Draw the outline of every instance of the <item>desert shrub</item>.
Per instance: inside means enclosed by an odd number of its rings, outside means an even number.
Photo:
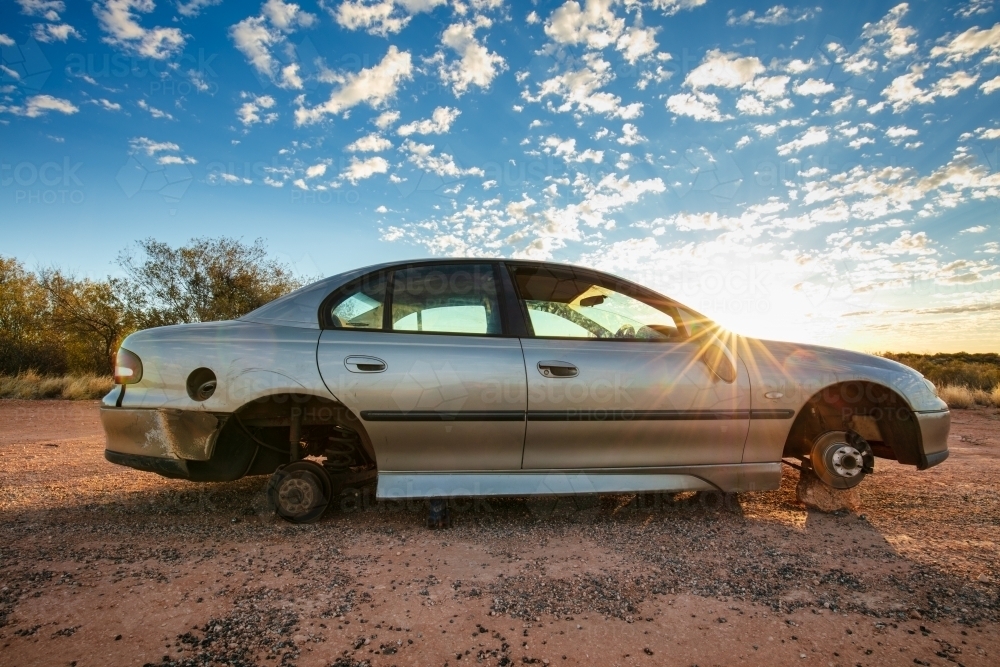
[[[880,356],[902,363],[915,369],[936,385],[962,386],[989,392],[1000,384],[1000,354],[992,353],[958,353],[926,355],[910,353],[881,353]]]
[[[43,376],[32,370],[14,375],[0,375],[0,398],[15,399],[48,399],[87,400],[100,399],[110,391],[114,385],[112,378],[93,374],[52,376]]]

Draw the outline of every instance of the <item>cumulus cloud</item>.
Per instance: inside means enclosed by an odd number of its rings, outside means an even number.
[[[453,123],[461,113],[458,109],[450,107],[437,107],[432,113],[431,118],[412,122],[403,125],[398,128],[397,133],[402,136],[408,136],[412,134],[442,134],[449,131]]]
[[[703,61],[685,77],[684,84],[694,89],[701,89],[713,86],[727,88],[736,88],[751,82],[757,75],[765,71],[765,67],[756,56],[741,57],[737,54],[723,52],[716,49],[708,52]]]
[[[345,150],[352,152],[380,152],[392,148],[392,143],[387,139],[376,133],[372,133],[358,139],[346,146]]]
[[[929,88],[921,88],[919,84],[927,69],[927,65],[913,65],[907,73],[897,77],[882,91],[882,95],[897,113],[905,110],[914,104],[925,104],[933,102],[937,97],[953,97],[963,90],[974,85],[978,78],[978,74],[972,76],[964,71],[958,71],[941,78]]]
[[[78,39],[83,39],[79,32],[71,25],[61,22],[60,13],[65,11],[65,3],[61,0],[18,0],[22,13],[29,16],[40,17],[48,22],[33,24],[32,33],[33,38],[43,43],[56,42],[66,42],[71,37]]]
[[[174,120],[174,117],[169,113],[158,108],[151,106],[144,100],[141,99],[137,101],[137,106],[150,114],[154,119],[161,119]]]
[[[139,22],[140,14],[152,12],[155,7],[153,0],[107,0],[103,3],[94,2],[93,9],[101,29],[106,34],[102,41],[115,47],[153,59],[167,59],[178,53],[183,49],[186,39],[180,29],[172,27],[164,27],[144,28]]]
[[[299,68],[297,63],[282,65],[274,55],[274,51],[281,49],[287,54],[295,52],[288,42],[287,36],[299,28],[308,28],[316,22],[316,16],[302,10],[298,4],[287,3],[282,0],[268,0],[261,7],[261,14],[248,17],[230,27],[229,34],[236,47],[259,74],[282,88],[301,89],[304,85],[298,73]]]
[[[346,0],[335,6],[325,5],[329,13],[340,26],[349,30],[363,30],[371,34],[384,37],[400,32],[409,23],[413,16],[419,13],[431,12],[434,8],[446,4],[448,0]]]
[[[544,31],[554,43],[573,45],[582,44],[593,49],[602,49],[616,41],[624,30],[624,19],[616,17],[612,8],[613,0],[586,0],[584,7],[574,0],[570,0],[554,11],[545,24]]]
[[[189,156],[177,155],[182,151],[177,143],[169,142],[158,142],[145,137],[135,137],[129,141],[131,153],[143,152],[147,156],[155,158],[157,163],[163,165],[194,164],[198,161]]]
[[[450,86],[455,96],[460,96],[472,86],[488,89],[496,75],[507,68],[505,60],[495,52],[490,52],[476,36],[476,30],[492,27],[492,21],[485,16],[479,16],[473,21],[456,23],[449,26],[442,35],[441,44],[457,57],[449,61],[449,57],[444,50],[440,50],[427,62],[436,65],[440,79],[446,85]]]
[[[826,127],[810,127],[802,135],[787,143],[779,145],[777,149],[779,154],[784,156],[793,153],[798,152],[805,148],[818,145],[825,143],[829,140],[829,134]]]
[[[985,62],[997,62],[1000,58],[1000,23],[996,23],[992,28],[984,29],[973,27],[960,34],[944,45],[934,47],[931,51],[931,56],[943,58],[945,62],[951,63],[966,60],[983,50],[989,50],[990,54]]]
[[[753,25],[758,27],[769,25],[785,25],[810,20],[816,16],[822,11],[822,7],[808,8],[798,8],[790,9],[780,4],[771,7],[762,14],[758,14],[755,10],[749,10],[742,14],[737,14],[735,10],[729,10],[726,24],[730,26],[744,26]]]
[[[810,78],[792,88],[796,94],[803,96],[820,96],[834,91],[835,87],[833,84],[818,79]]]
[[[396,110],[390,110],[382,113],[373,120],[374,124],[380,129],[386,129],[397,121],[400,116],[400,112]]]
[[[237,111],[237,116],[244,126],[249,126],[259,122],[266,124],[270,124],[277,120],[278,116],[277,112],[265,111],[273,108],[276,103],[274,98],[268,95],[258,96],[243,91],[241,98],[248,100],[241,105]]]
[[[550,96],[563,98],[561,104],[551,106],[551,110],[561,112],[577,111],[583,113],[596,113],[620,117],[624,119],[634,118],[641,113],[642,105],[638,103],[622,106],[620,97],[601,89],[615,78],[610,63],[602,58],[599,52],[584,54],[579,69],[569,69],[542,82],[538,87],[537,94],[533,95],[527,90],[523,91],[522,96],[528,102],[539,102]]]
[[[693,93],[681,93],[670,96],[667,100],[666,105],[669,110],[678,115],[689,116],[696,120],[719,121],[731,119],[731,116],[721,114],[718,108],[720,99],[714,94],[697,91]]]
[[[198,16],[202,10],[208,7],[221,4],[222,0],[180,0],[177,4],[177,9],[179,14],[187,18],[193,18]]]
[[[400,50],[392,44],[383,58],[378,64],[355,73],[349,72],[331,75],[331,80],[340,86],[331,93],[327,102],[311,108],[304,106],[304,100],[300,99],[300,106],[295,112],[295,123],[299,126],[317,122],[327,115],[334,115],[342,113],[359,104],[366,104],[374,108],[381,106],[394,96],[401,83],[412,78],[413,67],[410,52]]]
[[[30,118],[34,118],[46,115],[49,111],[53,111],[68,115],[75,114],[80,109],[68,100],[45,94],[29,97],[24,106],[7,106],[0,104],[0,111],[5,111],[13,114]]]
[[[457,165],[452,155],[443,152],[438,155],[433,155],[434,145],[419,143],[407,138],[402,147],[409,154],[408,160],[417,167],[426,171],[437,174],[438,176],[454,178],[464,176],[477,176],[482,177],[486,174],[482,169],[475,167],[464,169]]]
[[[622,52],[623,58],[631,64],[635,64],[639,59],[653,54],[658,46],[655,36],[657,29],[632,26],[625,31],[618,39],[616,43],[616,50]]]

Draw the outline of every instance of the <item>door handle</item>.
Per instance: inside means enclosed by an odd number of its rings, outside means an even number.
[[[353,355],[345,358],[344,363],[348,371],[355,373],[379,373],[387,370],[387,365],[385,361],[375,357],[365,356]]]
[[[553,360],[547,360],[537,362],[537,369],[544,377],[561,378],[577,377],[579,373],[578,367],[568,362]]]

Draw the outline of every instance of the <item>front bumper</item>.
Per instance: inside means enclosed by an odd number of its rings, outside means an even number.
[[[168,409],[138,409],[111,407],[102,407],[100,411],[101,419],[106,436],[106,458],[113,462],[149,470],[149,464],[138,466],[128,462],[142,459],[161,460],[170,469],[179,468],[176,464],[187,460],[206,461],[210,459],[215,443],[224,421],[211,413]]]
[[[929,412],[915,412],[920,431],[922,448],[920,462],[917,469],[923,470],[936,465],[946,460],[949,454],[947,441],[950,429],[950,411],[946,410]]]

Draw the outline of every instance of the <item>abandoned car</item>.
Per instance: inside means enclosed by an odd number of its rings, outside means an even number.
[[[280,516],[295,522],[315,521],[346,486],[377,478],[377,498],[427,498],[698,491],[738,492],[778,488],[783,459],[799,459],[805,470],[833,488],[852,488],[872,471],[876,456],[925,469],[946,460],[950,413],[932,384],[912,369],[881,357],[815,346],[755,339],[729,332],[684,305],[630,281],[583,268],[540,262],[479,259],[438,259],[376,265],[324,279],[278,299],[237,320],[178,325],[140,331],[125,338],[117,357],[114,390],[104,398],[100,414],[107,437],[106,460],[168,477],[207,482],[271,474],[267,495]]]

